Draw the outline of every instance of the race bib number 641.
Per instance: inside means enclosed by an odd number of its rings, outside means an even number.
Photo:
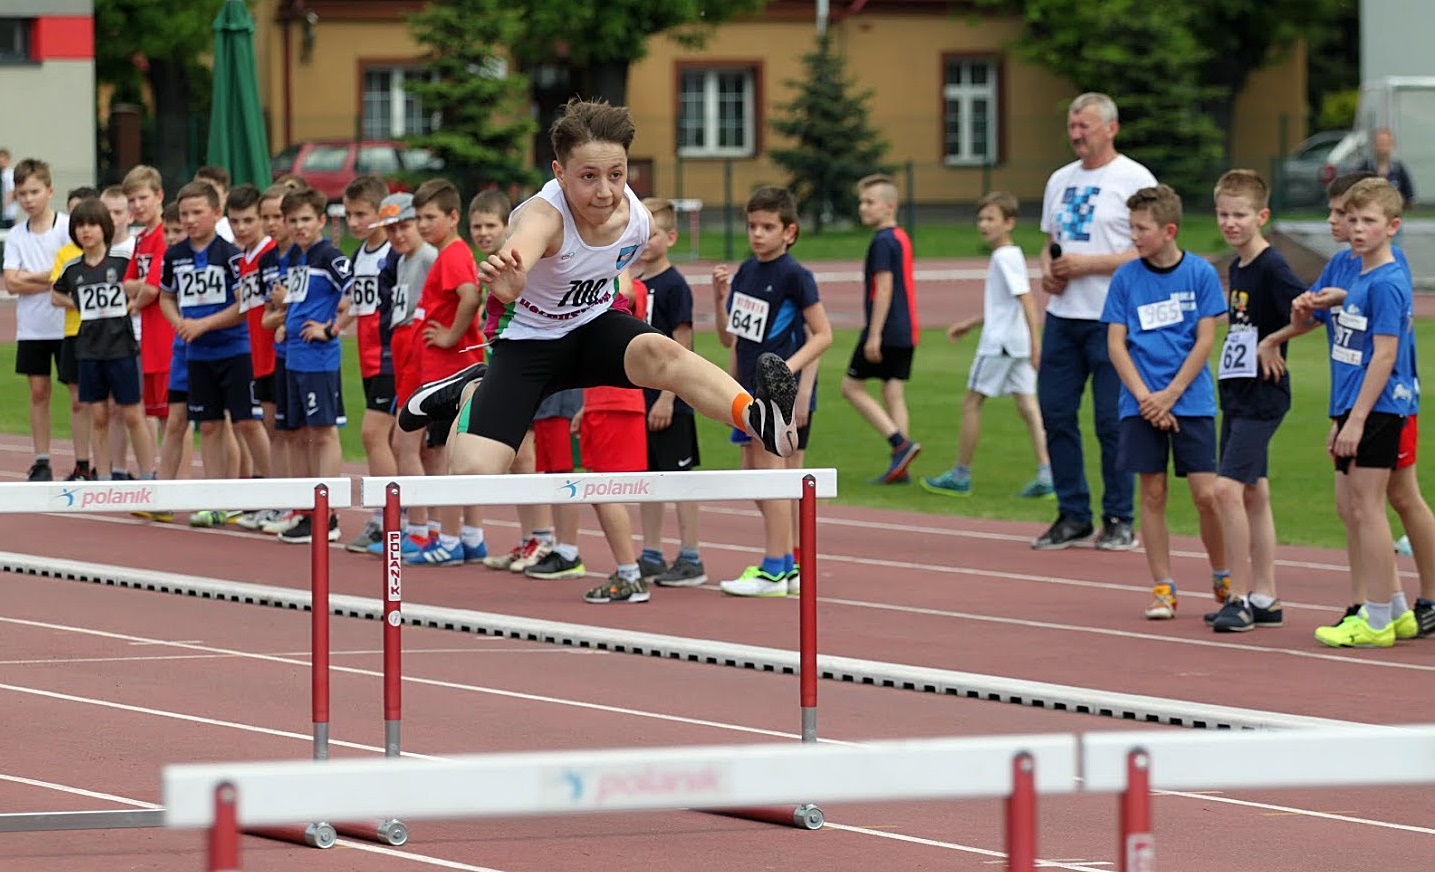
[[[754,342],[762,342],[766,335],[770,309],[769,302],[741,293],[733,292],[727,327],[729,334]]]

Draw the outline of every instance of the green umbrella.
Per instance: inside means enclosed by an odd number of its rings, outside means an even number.
[[[258,88],[253,36],[255,25],[244,0],[225,0],[213,24],[215,34],[211,115],[209,131],[208,163],[225,167],[230,172],[233,184],[252,183],[264,189],[272,179],[268,142]]]

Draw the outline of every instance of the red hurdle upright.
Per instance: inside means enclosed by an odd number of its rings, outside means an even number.
[[[1121,840],[1118,850],[1119,863],[1118,872],[1155,872],[1155,849],[1152,822],[1150,780],[1150,754],[1142,748],[1136,748],[1128,753],[1126,787],[1119,800],[1119,817]]]
[[[1012,790],[1006,802],[1006,834],[1007,872],[1035,872],[1037,855],[1037,795],[1035,787],[1035,760],[1030,752],[1021,752],[1012,759]]]

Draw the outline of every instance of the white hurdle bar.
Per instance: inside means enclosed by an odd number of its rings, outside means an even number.
[[[241,510],[286,509],[328,509],[353,506],[351,478],[152,480],[0,483],[0,513],[107,513],[157,511],[195,511],[218,508]],[[328,659],[329,655],[329,575],[327,542],[320,535],[310,547],[311,567],[312,722],[315,758],[327,756],[329,725]],[[70,811],[11,812],[0,816],[0,832],[20,832],[162,826],[160,810]],[[332,828],[327,824],[318,824],[279,836],[325,848],[332,843]]]
[[[238,827],[325,816],[365,816],[396,810],[408,817],[439,819],[678,809],[780,801],[798,792],[835,802],[1008,797],[1008,870],[1035,870],[1035,795],[1122,792],[1120,871],[1155,872],[1155,842],[1150,823],[1149,797],[1152,790],[1249,789],[1430,784],[1435,781],[1435,725],[1404,728],[1323,728],[1275,733],[1155,731],[913,740],[850,746],[776,744],[481,755],[432,760],[247,763],[168,766],[162,775],[166,827],[210,829],[212,870],[238,869]],[[1142,830],[1126,830],[1130,811],[1144,815]]]
[[[616,503],[798,499],[802,495],[803,478],[810,475],[816,480],[818,499],[837,496],[837,471],[833,469],[755,470],[621,473],[517,474],[486,476],[445,476],[363,477],[360,503],[367,508],[384,507],[388,484],[398,484],[405,503],[419,506],[508,505]]]

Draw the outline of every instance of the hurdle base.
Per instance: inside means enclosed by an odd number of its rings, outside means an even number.
[[[808,830],[820,830],[825,823],[825,814],[816,804],[806,803],[795,807],[787,806],[783,807],[708,809],[701,810],[707,813]]]
[[[401,820],[391,818],[377,823],[335,823],[332,828],[339,834],[346,837],[365,840],[395,847],[403,846],[409,840],[409,832],[406,825]]]
[[[333,847],[337,839],[335,828],[327,823],[322,822],[303,826],[248,828],[243,830],[243,834],[266,839],[304,845],[320,849],[328,849]]]

